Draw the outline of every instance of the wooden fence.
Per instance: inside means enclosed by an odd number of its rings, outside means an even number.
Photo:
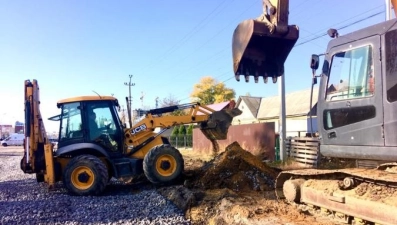
[[[317,167],[320,158],[319,153],[319,141],[317,137],[291,137],[293,138],[288,138],[286,141],[286,147],[287,155],[290,157],[294,158],[295,161],[304,166],[315,167]]]

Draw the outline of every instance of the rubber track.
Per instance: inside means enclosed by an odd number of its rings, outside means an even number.
[[[290,179],[303,179],[307,180],[311,179],[316,180],[327,180],[331,179],[336,180],[342,180],[346,177],[349,177],[362,183],[369,183],[381,186],[392,188],[397,188],[397,174],[377,169],[361,169],[356,168],[352,169],[328,170],[307,169],[303,170],[284,171],[280,173],[277,178],[275,183],[276,193],[277,198],[280,199],[284,198],[282,191],[282,189],[284,182]],[[352,217],[354,215],[347,215]]]

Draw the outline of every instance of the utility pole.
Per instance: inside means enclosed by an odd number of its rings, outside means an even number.
[[[144,97],[145,95],[143,91],[142,90],[140,99],[141,101],[141,106],[143,110],[144,105],[144,101],[143,103]]]
[[[159,97],[156,97],[155,102],[155,107],[158,108]]]
[[[126,82],[123,84],[129,87],[129,96],[127,104],[128,115],[129,117],[129,123],[131,129],[132,126],[132,120],[131,115],[132,109],[132,105],[131,88],[133,86],[135,86],[135,83],[132,83],[131,80],[133,75],[129,75],[129,79],[130,78],[128,83]]]

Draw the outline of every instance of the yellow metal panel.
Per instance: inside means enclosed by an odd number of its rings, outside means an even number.
[[[159,136],[155,138],[156,139],[152,141],[146,145],[138,151],[131,156],[133,158],[143,159],[148,152],[154,147],[158,145],[164,144],[163,143],[161,139],[161,136]]]
[[[46,170],[44,178],[45,178],[45,182],[49,185],[50,188],[54,187],[55,181],[54,161],[53,158],[53,147],[51,143],[49,144],[45,144],[44,149],[44,153],[46,166]]]
[[[78,97],[74,97],[60,100],[59,102],[58,100],[58,104],[74,102],[85,101],[90,101],[107,100],[117,100],[117,99],[111,96],[76,96]]]

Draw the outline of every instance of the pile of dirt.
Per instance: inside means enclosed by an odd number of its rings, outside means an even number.
[[[279,172],[277,169],[268,166],[257,157],[253,155],[249,152],[241,148],[237,141],[226,147],[225,151],[207,163],[189,179],[187,183],[189,188],[212,189],[218,189],[227,188],[236,192],[245,191],[260,191],[273,190],[275,180]]]
[[[360,183],[355,189],[355,194],[359,196],[364,199],[368,199],[374,201],[380,201],[384,202],[385,200],[389,200],[388,203],[392,199],[393,204],[391,205],[397,206],[396,200],[397,196],[396,188],[383,186],[378,185],[370,183]]]

